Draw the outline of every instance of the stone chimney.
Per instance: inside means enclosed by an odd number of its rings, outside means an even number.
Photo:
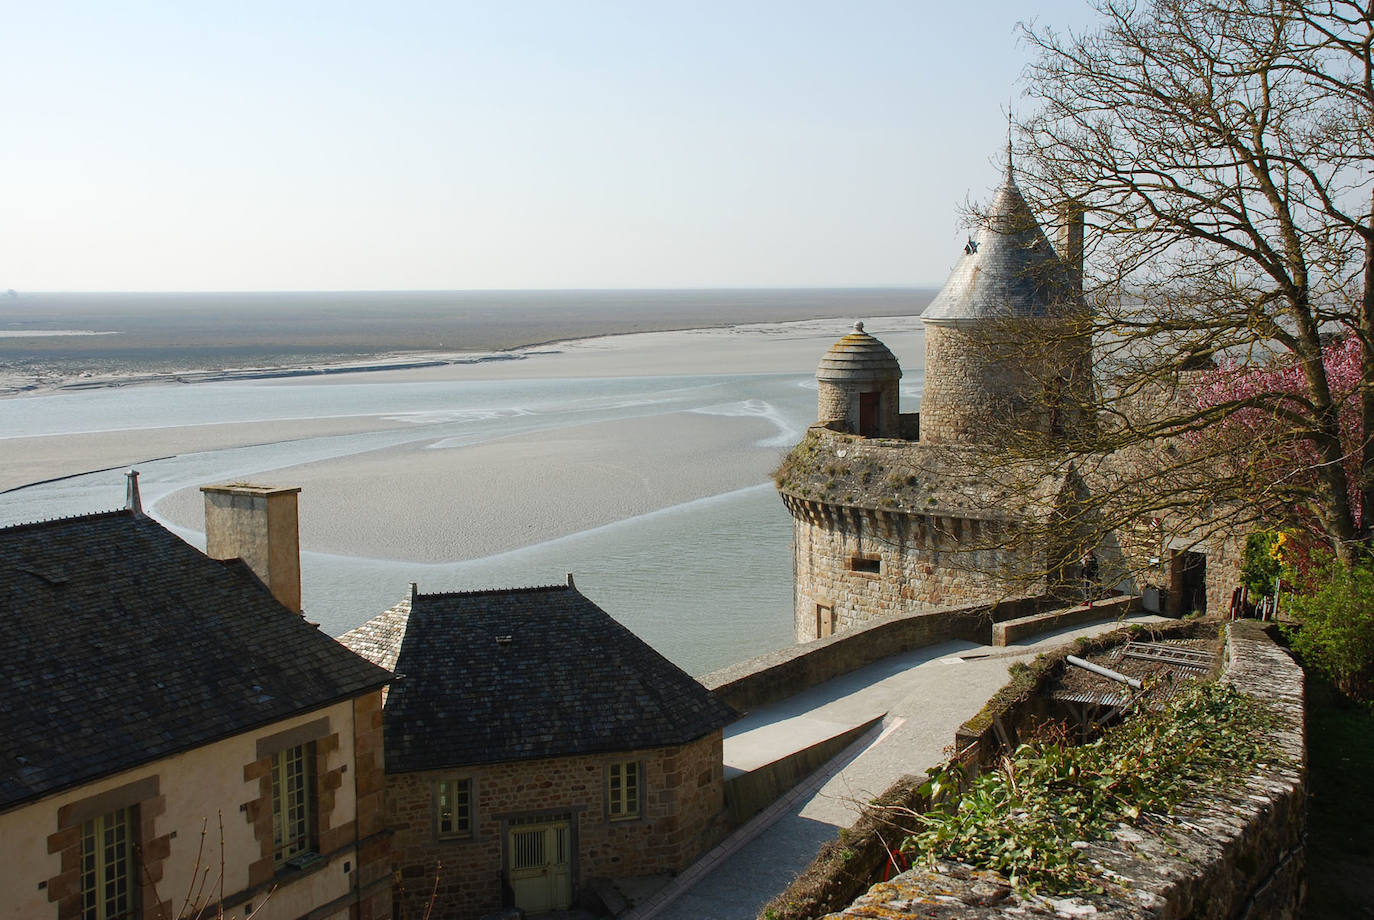
[[[282,604],[296,612],[301,612],[301,589],[297,499],[300,488],[280,488],[242,483],[202,486],[205,504],[206,553],[214,559],[242,559]]]
[[[1075,288],[1074,294],[1082,296],[1083,287],[1085,214],[1086,210],[1081,201],[1073,198],[1060,205],[1059,212],[1059,237],[1058,253],[1068,268]]]

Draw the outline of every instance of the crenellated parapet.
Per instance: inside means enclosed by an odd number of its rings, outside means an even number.
[[[908,614],[939,606],[996,599],[1015,593],[1037,594],[1047,589],[1043,545],[1024,539],[1026,521],[1051,519],[1066,493],[1065,476],[1008,468],[1003,476],[974,476],[969,471],[987,468],[991,459],[984,449],[929,445],[893,438],[864,438],[820,424],[812,427],[774,474],[779,493],[794,522],[795,632],[801,642],[864,625],[884,616]]]

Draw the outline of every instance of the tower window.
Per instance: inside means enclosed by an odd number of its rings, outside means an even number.
[[[881,570],[881,560],[876,557],[867,557],[855,556],[850,558],[850,567],[851,571],[873,574],[880,574]]]

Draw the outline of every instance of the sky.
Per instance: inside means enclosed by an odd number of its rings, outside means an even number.
[[[985,201],[1000,179],[1008,106],[1029,106],[1020,77],[1031,53],[1018,36],[1018,22],[1078,30],[1094,22],[1085,0],[943,2],[917,0],[628,2],[492,0],[481,2],[77,3],[0,0],[0,287],[26,291],[370,290],[895,286],[941,284],[961,249],[965,201]]]

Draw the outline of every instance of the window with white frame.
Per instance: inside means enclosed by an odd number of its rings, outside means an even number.
[[[473,827],[472,779],[468,778],[449,777],[441,779],[436,783],[435,794],[435,806],[437,834],[442,837],[467,837],[472,835]]]
[[[611,820],[625,820],[639,818],[641,811],[641,773],[640,764],[635,761],[624,761],[610,764],[608,768],[607,781],[607,812]]]
[[[136,807],[128,807],[85,821],[82,826],[81,876],[82,890],[82,920],[116,920],[134,916],[137,908],[138,876],[134,853],[134,840]]]
[[[274,859],[278,868],[301,854],[314,850],[315,802],[315,758],[314,743],[310,742],[280,751],[273,756],[272,773],[272,806],[274,841]]]

